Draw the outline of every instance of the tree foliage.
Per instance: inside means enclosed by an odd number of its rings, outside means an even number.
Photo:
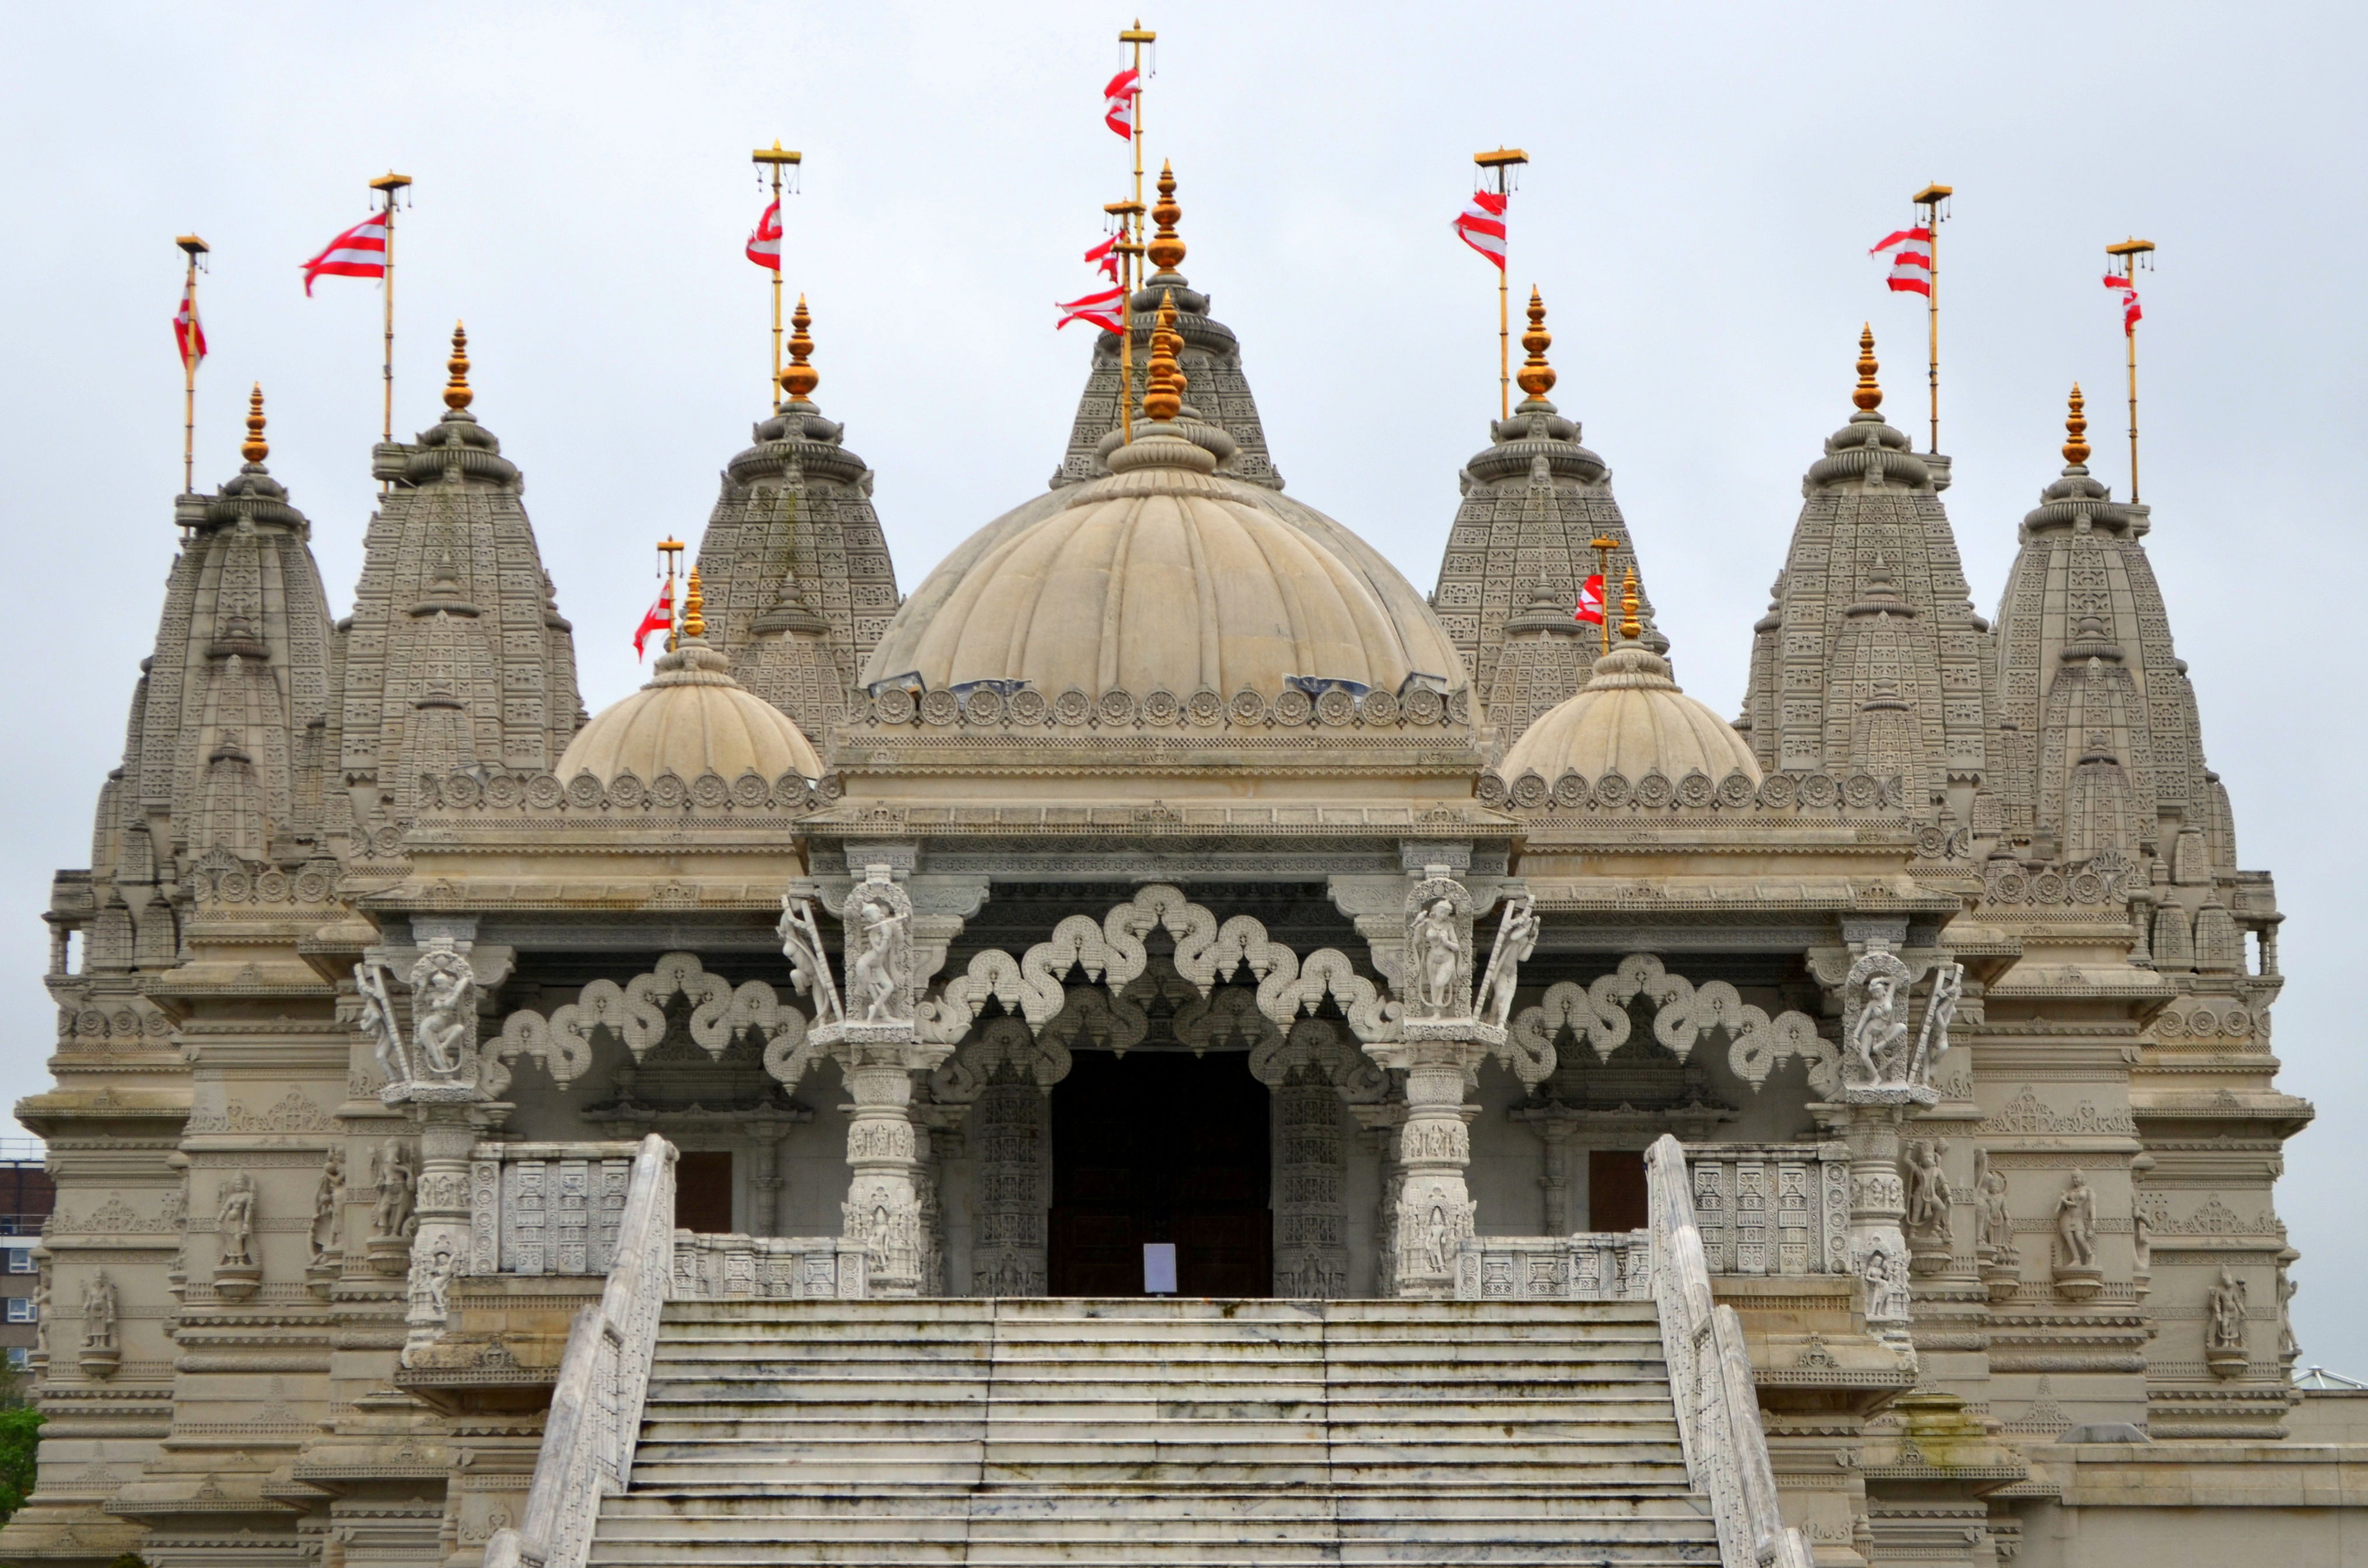
[[[20,1405],[0,1410],[0,1522],[15,1513],[35,1489],[38,1430],[44,1418],[35,1407]]]

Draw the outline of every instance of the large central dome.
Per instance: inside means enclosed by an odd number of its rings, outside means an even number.
[[[864,676],[871,683],[915,676],[930,689],[1007,682],[1057,695],[1067,690],[1277,695],[1288,686],[1338,682],[1396,692],[1415,676],[1444,691],[1465,684],[1460,657],[1426,601],[1379,554],[1336,522],[1267,490],[1215,472],[1217,457],[1174,428],[1153,425],[1107,455],[1110,476],[1046,496],[990,526],[951,554],[907,600],[874,651]]]

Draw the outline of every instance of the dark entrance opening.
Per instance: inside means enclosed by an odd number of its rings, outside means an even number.
[[[1626,1232],[1650,1225],[1646,1171],[1642,1154],[1634,1152],[1597,1150],[1589,1152],[1589,1210],[1588,1228],[1593,1232]]]
[[[677,1165],[676,1222],[678,1228],[702,1233],[730,1233],[733,1230],[733,1155],[729,1151],[691,1152],[680,1153]]]
[[[1054,1296],[1133,1296],[1144,1294],[1144,1246],[1165,1242],[1175,1245],[1178,1295],[1261,1298],[1272,1294],[1268,1090],[1249,1074],[1242,1052],[1136,1051],[1124,1056],[1082,1050],[1053,1096],[1053,1199],[1050,1218],[1049,1287]]]

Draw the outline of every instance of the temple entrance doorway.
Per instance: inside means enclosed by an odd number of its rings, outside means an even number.
[[[1053,1188],[1049,1232],[1049,1288],[1053,1296],[1133,1296],[1145,1294],[1144,1245],[1169,1243],[1175,1247],[1176,1294],[1204,1297],[1265,1297],[1272,1294],[1269,1091],[1250,1073],[1245,1052],[1139,1050],[1122,1057],[1105,1051],[1081,1051],[1052,1097]]]

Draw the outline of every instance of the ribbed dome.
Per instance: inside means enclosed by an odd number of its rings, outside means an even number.
[[[686,639],[678,648],[658,659],[655,677],[646,687],[599,712],[573,738],[554,771],[563,781],[588,770],[606,785],[628,771],[646,784],[668,770],[688,782],[711,770],[728,780],[750,770],[769,781],[791,771],[811,779],[822,776],[822,763],[807,739],[789,717],[734,682],[724,655],[695,639]]]
[[[916,673],[931,689],[985,681],[1024,683],[1053,696],[1067,691],[1279,693],[1292,676],[1395,690],[1417,673],[1451,688],[1463,685],[1462,662],[1424,599],[1373,551],[1351,546],[1345,529],[1262,489],[1214,472],[1218,458],[1201,446],[1154,425],[1109,454],[1110,476],[1059,494],[1060,504],[1012,515],[952,553],[909,598],[875,649],[863,678],[874,682]]]
[[[1587,686],[1535,720],[1508,750],[1497,771],[1508,781],[1532,770],[1551,783],[1567,770],[1592,780],[1615,771],[1632,782],[1656,771],[1673,781],[1697,770],[1715,781],[1738,769],[1757,783],[1762,774],[1749,748],[1733,727],[1677,687],[1666,659],[1633,641],[1597,659]]]

